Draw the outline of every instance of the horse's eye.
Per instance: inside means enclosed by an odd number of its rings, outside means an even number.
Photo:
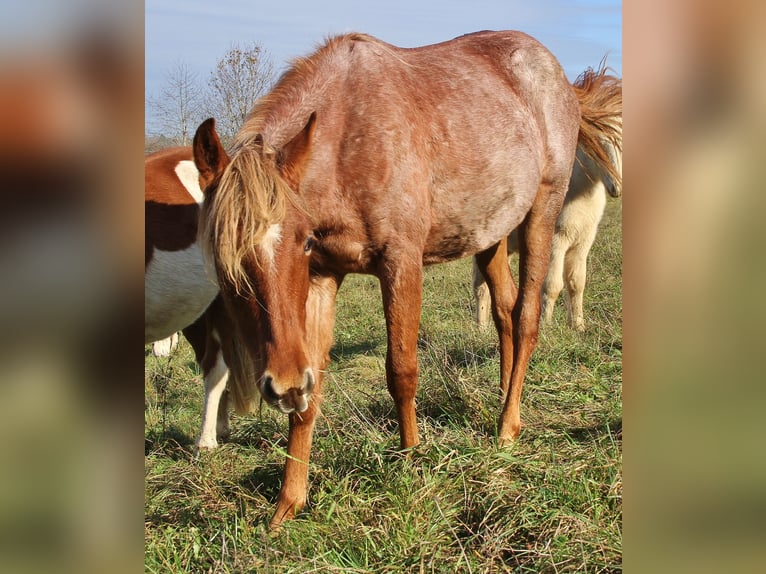
[[[308,255],[309,254],[310,254],[315,244],[315,238],[312,236],[308,236],[305,241],[304,246],[304,253]]]

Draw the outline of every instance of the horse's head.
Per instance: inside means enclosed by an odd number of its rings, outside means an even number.
[[[315,366],[311,365],[306,334],[306,303],[309,286],[309,261],[314,241],[311,223],[297,192],[302,171],[309,154],[314,115],[292,140],[278,150],[271,147],[260,134],[238,144],[230,159],[222,147],[211,119],[200,125],[194,139],[194,156],[205,198],[200,225],[200,239],[214,260],[222,295],[228,311],[237,326],[237,335],[248,348],[252,364],[246,367],[250,377],[257,377],[260,394],[267,403],[284,413],[301,412],[307,410],[316,379]]]
[[[614,177],[606,173],[604,179],[607,191],[611,197],[617,198],[622,195],[622,142],[620,137],[620,142],[609,140],[605,143],[605,149],[609,156],[614,172],[618,177]]]

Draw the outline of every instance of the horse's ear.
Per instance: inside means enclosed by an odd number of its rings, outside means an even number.
[[[193,141],[193,151],[194,161],[199,173],[200,185],[203,190],[207,188],[212,181],[221,174],[226,166],[230,162],[228,156],[220,141],[219,137],[215,130],[215,121],[212,117],[201,123],[195,134]]]
[[[316,113],[312,112],[304,128],[289,142],[280,150],[280,166],[283,177],[294,183],[298,182],[307,163],[310,155],[311,147],[311,141],[315,125]]]

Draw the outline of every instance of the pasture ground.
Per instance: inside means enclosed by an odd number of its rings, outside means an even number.
[[[568,329],[563,300],[559,300],[552,325],[544,326],[528,371],[522,399],[522,433],[513,448],[497,449],[495,427],[499,411],[499,358],[495,330],[482,332],[474,325],[470,259],[426,269],[419,349],[421,374],[417,398],[421,444],[412,454],[399,453],[396,414],[384,383],[385,329],[377,280],[363,276],[349,276],[340,292],[330,375],[325,378],[325,397],[317,424],[310,468],[309,505],[276,536],[266,531],[280,485],[286,443],[287,417],[265,407],[250,417],[232,417],[232,438],[215,451],[193,458],[193,443],[199,428],[203,389],[191,348],[185,340],[171,358],[157,359],[145,348],[145,571],[158,573],[217,572],[614,572],[622,570],[622,299],[621,201],[610,200],[589,263],[589,279],[585,297],[586,332],[579,334]]]

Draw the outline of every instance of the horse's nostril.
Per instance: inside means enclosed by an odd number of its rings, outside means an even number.
[[[267,402],[274,403],[280,399],[280,395],[275,391],[273,377],[269,375],[265,375],[262,379],[261,386],[261,392],[263,397]]]
[[[307,368],[304,372],[304,378],[303,391],[307,394],[311,393],[315,385],[315,381],[312,370]]]

